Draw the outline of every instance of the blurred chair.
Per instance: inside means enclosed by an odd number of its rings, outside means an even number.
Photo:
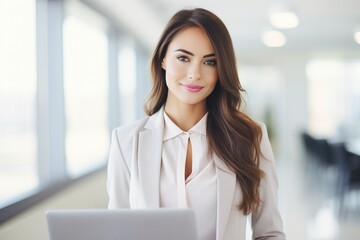
[[[301,139],[303,144],[304,154],[305,152],[304,172],[306,176],[307,183],[310,185],[313,179],[316,175],[317,167],[318,169],[317,163],[315,160],[315,155],[313,151],[312,146],[313,140],[311,136],[305,132],[302,132],[301,135]]]
[[[340,143],[334,143],[330,144],[330,147],[333,159],[336,164],[338,172],[337,191],[338,201],[338,213],[340,218],[346,217],[348,213],[348,207],[349,203],[347,197],[354,191],[356,196],[355,201],[356,208],[360,206],[360,169],[360,156],[347,150],[344,143],[342,142]]]
[[[331,155],[330,147],[328,141],[325,139],[320,139],[312,137],[309,133],[303,132],[301,136],[305,148],[306,156],[307,164],[306,162],[307,167],[306,172],[309,174],[313,175],[318,178],[323,176],[325,173],[326,177],[333,169],[335,164],[332,156]],[[309,176],[312,177],[314,176]]]

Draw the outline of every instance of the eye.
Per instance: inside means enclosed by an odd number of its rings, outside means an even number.
[[[178,59],[179,60],[183,62],[189,62],[189,61],[188,57],[184,56],[179,56]]]
[[[214,59],[208,59],[210,60],[206,60],[205,63],[207,65],[212,66],[216,66],[217,65],[217,61]]]

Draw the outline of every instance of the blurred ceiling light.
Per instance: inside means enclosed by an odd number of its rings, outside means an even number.
[[[285,10],[273,10],[275,11],[271,11],[270,14],[269,19],[270,17],[270,23],[276,28],[284,29],[293,28],[299,25],[299,20],[296,14],[293,12]]]
[[[271,31],[267,31],[262,34],[262,40],[264,44],[268,47],[280,47],[284,46],[286,42],[286,38],[284,34],[282,32],[273,30],[269,30]]]
[[[268,11],[270,24],[271,23],[275,28],[284,29],[293,28],[297,27],[299,23],[299,19],[297,15],[295,9],[297,8],[293,5],[294,4],[275,1],[270,4]]]
[[[354,38],[357,43],[360,44],[360,30],[359,30],[355,32],[354,33]]]

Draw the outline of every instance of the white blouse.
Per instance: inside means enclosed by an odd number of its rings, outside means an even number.
[[[198,232],[198,236],[200,240],[216,240],[217,187],[217,183],[215,165],[213,160],[209,154],[206,136],[206,126],[207,114],[193,127],[188,132],[184,132],[164,113],[165,126],[164,132],[160,181],[160,206],[171,208],[189,208],[193,209],[195,213]],[[192,172],[185,181],[185,165],[188,142],[189,138],[192,145]]]

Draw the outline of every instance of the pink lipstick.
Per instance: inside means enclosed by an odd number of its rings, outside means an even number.
[[[187,91],[192,92],[198,92],[202,90],[204,88],[202,87],[197,85],[189,84],[186,84],[182,85]]]

